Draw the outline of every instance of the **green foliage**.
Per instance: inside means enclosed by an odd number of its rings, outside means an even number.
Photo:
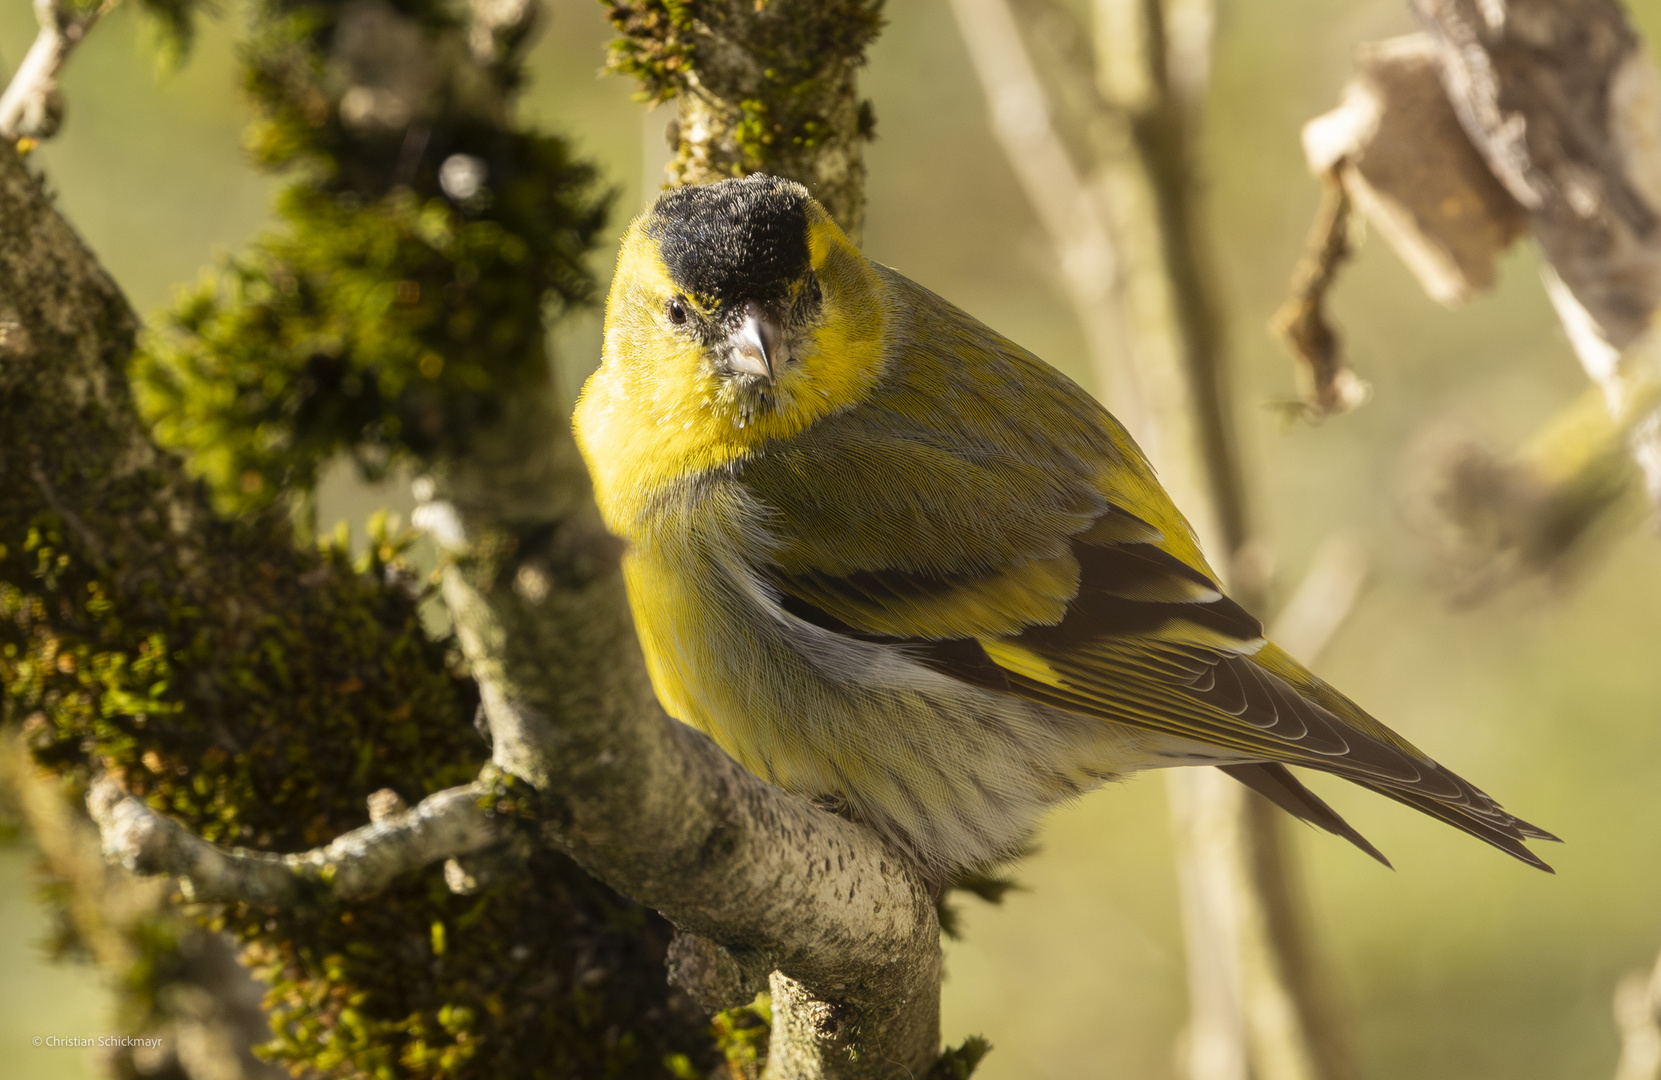
[[[246,55],[247,86],[261,114],[248,139],[258,162],[298,172],[277,205],[281,227],[187,292],[135,359],[133,373],[142,406],[162,441],[183,451],[226,510],[249,511],[271,505],[282,492],[312,488],[323,463],[347,451],[372,479],[397,460],[465,449],[469,430],[496,417],[503,400],[545,376],[544,313],[590,301],[594,280],[585,260],[610,205],[592,166],[573,157],[563,139],[503,124],[507,94],[520,80],[514,44],[489,68],[459,53],[461,34],[449,5],[419,2],[381,6],[272,0],[257,8],[254,39]]]
[[[620,35],[612,42],[607,59],[607,70],[639,79],[641,87],[636,96],[641,102],[656,104],[671,100],[684,90],[695,55],[694,41],[695,21],[704,5],[697,0],[644,0],[632,3],[615,0],[600,0],[609,8],[608,19]]]
[[[750,1004],[716,1013],[711,1022],[711,1027],[730,1074],[737,1080],[758,1080],[765,1066],[772,1019],[770,994],[762,991]]]
[[[147,18],[163,71],[175,69],[186,60],[194,43],[197,20],[201,15],[217,14],[218,6],[213,0],[139,0],[139,7]]]
[[[947,1049],[936,1062],[928,1074],[927,1080],[967,1080],[992,1048],[991,1043],[981,1036],[970,1036],[958,1047]]]

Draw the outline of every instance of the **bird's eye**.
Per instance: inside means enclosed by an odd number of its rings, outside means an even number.
[[[679,326],[685,325],[691,316],[688,307],[683,297],[676,296],[670,299],[667,304],[667,315],[672,324]]]

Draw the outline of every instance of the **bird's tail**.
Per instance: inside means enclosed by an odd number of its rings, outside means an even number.
[[[1526,847],[1525,839],[1556,840],[1560,838],[1501,810],[1471,807],[1439,800],[1419,792],[1348,776],[1352,782],[1409,806],[1472,835],[1543,871],[1554,873],[1553,868]],[[1252,763],[1222,766],[1222,770],[1289,813],[1344,838],[1386,866],[1392,866],[1388,859],[1335,811],[1297,779],[1286,766],[1278,763]]]
[[[1284,764],[1270,762],[1219,766],[1221,770],[1290,814],[1347,840],[1385,866],[1393,869],[1392,863],[1381,852],[1326,803],[1297,779]]]

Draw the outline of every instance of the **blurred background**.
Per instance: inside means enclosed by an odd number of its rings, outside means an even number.
[[[1367,1080],[1610,1077],[1618,1050],[1609,1001],[1618,976],[1653,961],[1661,936],[1661,545],[1634,505],[1626,528],[1563,582],[1517,586],[1474,607],[1453,605],[1407,521],[1409,461],[1427,435],[1456,427],[1501,450],[1517,445],[1585,383],[1544,296],[1532,247],[1509,254],[1497,290],[1452,313],[1432,304],[1383,244],[1365,246],[1333,303],[1358,372],[1375,386],[1369,405],[1319,426],[1287,422],[1274,405],[1294,396],[1291,361],[1263,328],[1281,298],[1319,196],[1298,148],[1299,126],[1335,103],[1356,43],[1413,30],[1402,0],[1222,0],[1204,154],[1252,496],[1283,599],[1323,539],[1345,529],[1362,538],[1374,566],[1367,590],[1316,669],[1385,721],[1567,844],[1542,851],[1559,873],[1543,875],[1398,805],[1318,775],[1311,784],[1397,863],[1393,874],[1326,834],[1297,830],[1316,919]],[[1172,1048],[1185,1013],[1183,965],[1164,782],[1154,775],[1099,793],[1051,817],[1018,877],[1024,887],[997,909],[965,901],[965,940],[947,945],[945,1038],[984,1033],[997,1047],[976,1077],[1153,1080],[1174,1075]],[[134,13],[119,8],[71,61],[66,128],[36,159],[62,207],[143,313],[166,305],[175,287],[264,227],[274,184],[245,165],[234,57],[238,10],[229,4],[180,72],[159,78]],[[945,0],[893,0],[862,84],[879,117],[869,160],[867,251],[952,300],[1090,386],[1082,338],[1057,284],[1049,249],[987,127],[984,103]],[[598,76],[609,31],[594,0],[546,0],[551,18],[532,61],[527,117],[571,135],[616,185],[614,236],[660,182],[668,107],[649,114],[630,100],[631,82]],[[111,1034],[105,993],[92,969],[48,962],[26,837],[0,845],[0,1073],[12,1080],[66,1080],[97,1075],[88,1051],[31,1048],[32,1036]],[[398,485],[366,489],[341,469],[324,484],[320,525],[410,503]],[[598,361],[598,312],[559,326],[555,349],[571,390]],[[28,3],[0,6],[0,61],[9,74],[34,36]],[[1648,41],[1661,40],[1661,3],[1632,9]]]

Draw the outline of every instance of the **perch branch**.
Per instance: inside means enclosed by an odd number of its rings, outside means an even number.
[[[290,904],[316,890],[344,899],[372,895],[404,873],[450,857],[476,852],[503,840],[503,827],[479,806],[487,790],[482,782],[453,788],[431,795],[416,806],[342,835],[326,846],[297,854],[282,855],[217,847],[179,824],[156,813],[140,799],[124,791],[111,777],[96,780],[87,797],[88,810],[101,831],[105,857],[139,873],[175,876],[185,899],[196,902],[242,901],[257,906],[274,907]]]
[[[445,573],[444,591],[462,647],[480,684],[496,764],[541,791],[549,836],[600,879],[661,912],[682,930],[722,947],[744,972],[733,981],[750,987],[772,978],[790,992],[777,1000],[768,1077],[885,1077],[924,1074],[938,1055],[939,930],[930,893],[905,860],[869,831],[754,778],[703,735],[666,717],[655,699],[629,616],[616,543],[601,527],[584,466],[549,396],[520,398],[497,427],[476,439],[471,453],[418,482],[417,523],[460,557]]]
[[[630,621],[615,541],[602,529],[581,461],[549,387],[517,396],[496,426],[478,433],[466,456],[439,462],[424,519],[453,527],[435,534],[464,544],[446,573],[444,590],[482,691],[497,763],[538,790],[547,834],[604,881],[764,972],[780,971],[793,982],[781,1027],[800,1036],[772,1068],[772,1077],[891,1077],[926,1074],[938,1056],[939,932],[930,891],[902,858],[867,829],[817,809],[744,772],[711,741],[668,719],[656,703]],[[9,147],[0,149],[0,343],[0,401],[28,400],[31,420],[115,476],[151,469],[176,505],[140,506],[166,522],[168,543],[212,566],[212,517],[146,435],[125,387],[135,321],[123,298]],[[338,889],[372,879],[368,865],[337,862],[332,881],[324,880],[330,848],[298,866],[193,846],[137,804],[105,789],[96,810],[120,826],[117,849],[170,851],[204,898],[230,886],[280,898],[303,883]],[[89,523],[90,488],[57,483],[57,492]],[[19,463],[0,460],[10,487],[30,484]],[[103,535],[113,562],[125,541]],[[353,843],[386,834],[372,827]]]

